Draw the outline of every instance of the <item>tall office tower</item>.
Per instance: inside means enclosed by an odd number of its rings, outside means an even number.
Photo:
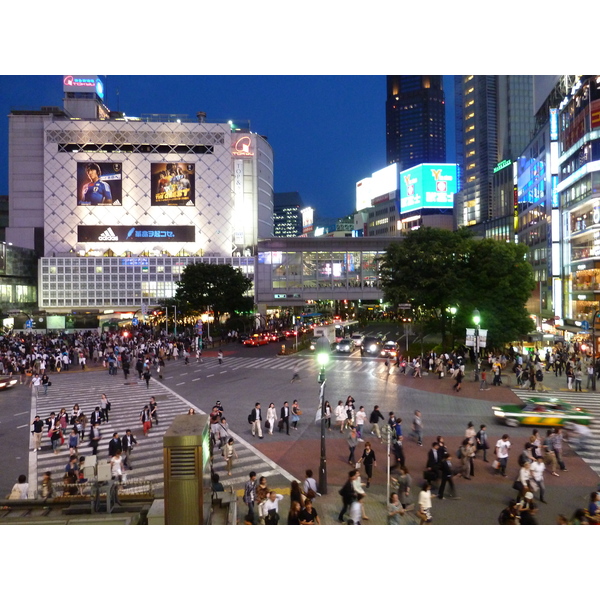
[[[301,211],[303,207],[303,203],[299,192],[285,192],[281,193],[274,193],[273,228],[273,237],[296,237],[302,234],[303,230],[302,216]]]
[[[462,85],[457,87],[456,100],[462,104],[462,131],[464,158],[461,166],[463,186],[456,208],[457,226],[477,225],[500,216],[493,213],[492,175],[499,161],[517,159],[520,153],[530,141],[535,122],[533,104],[533,77],[526,75],[479,76],[465,75],[462,79]]]
[[[401,171],[423,163],[442,163],[446,162],[445,109],[442,75],[388,75],[387,80],[386,123],[386,152],[388,164],[398,163]]]

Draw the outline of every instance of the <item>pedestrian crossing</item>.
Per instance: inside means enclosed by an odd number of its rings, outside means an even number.
[[[122,437],[129,428],[138,442],[131,455],[130,462],[133,469],[127,472],[128,479],[150,481],[155,494],[162,495],[164,491],[163,437],[177,415],[186,414],[191,406],[200,414],[205,414],[187,400],[158,381],[152,379],[148,388],[144,381],[129,377],[127,384],[121,376],[109,376],[106,371],[60,375],[53,378],[53,386],[47,395],[32,396],[31,421],[37,413],[44,421],[53,410],[56,414],[64,407],[69,415],[73,406],[76,402],[88,419],[96,406],[100,406],[100,394],[106,394],[110,402],[109,421],[101,425],[102,440],[98,446],[97,462],[108,460],[108,444],[115,431]],[[281,475],[288,481],[293,480],[292,476],[232,431],[238,458],[234,462],[231,477],[227,473],[224,459],[216,449],[213,466],[224,486],[240,490],[247,480],[249,471],[253,470],[262,475],[271,476]],[[52,451],[45,426],[41,452],[30,452],[29,481],[38,481],[38,490],[45,471],[51,471],[54,482],[61,482],[69,459],[68,436],[73,427],[68,426],[64,444],[56,456]],[[139,413],[154,395],[158,406],[158,425],[154,424],[147,437],[143,435]],[[89,445],[89,421],[86,428],[84,441],[79,444],[79,455],[92,456],[92,449]]]
[[[533,396],[548,397],[554,397],[565,401],[588,412],[593,416],[593,420],[590,424],[591,435],[589,439],[585,441],[582,447],[579,442],[579,436],[574,432],[572,433],[567,430],[564,437],[571,439],[570,447],[600,476],[600,393],[593,392],[551,391],[541,393],[518,389],[511,390],[523,401]]]

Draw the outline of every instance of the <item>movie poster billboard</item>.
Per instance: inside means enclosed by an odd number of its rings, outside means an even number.
[[[79,162],[77,165],[77,204],[80,206],[122,206],[122,163],[112,162]]]
[[[195,191],[195,165],[188,163],[153,163],[151,167],[151,205],[156,206],[194,206]]]

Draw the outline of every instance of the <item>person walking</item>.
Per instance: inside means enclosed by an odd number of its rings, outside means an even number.
[[[246,521],[252,524],[256,523],[255,522],[254,507],[256,499],[256,486],[257,488],[256,478],[257,476],[255,471],[251,471],[249,474],[249,478],[246,482],[244,489],[243,497],[243,501],[248,508],[248,512],[246,517]]]
[[[131,464],[131,454],[135,445],[137,445],[137,439],[132,435],[131,429],[127,429],[125,435],[122,439],[122,448],[124,457],[123,460],[123,466],[127,468],[128,470],[132,470],[133,468]]]
[[[346,418],[346,410],[343,404],[343,400],[340,400],[334,411],[335,416],[336,420],[336,426],[339,425],[340,433],[344,432],[343,431]]]
[[[405,465],[400,467],[400,474],[396,478],[392,478],[392,483],[394,483],[397,488],[397,493],[403,508],[405,508],[411,504],[410,497],[412,482],[412,478],[407,467]]]
[[[433,518],[431,512],[432,505],[431,496],[431,484],[426,481],[423,485],[418,497],[418,510],[417,515],[420,520],[420,525],[428,524],[432,522]]]
[[[266,419],[266,423],[268,423],[269,435],[273,435],[274,426],[277,416],[277,412],[274,403],[270,403],[267,412]]]
[[[454,376],[455,378],[455,385],[454,383],[453,388],[456,392],[460,391],[463,378],[463,373],[461,368],[460,367],[455,370]]]
[[[146,383],[147,390],[149,387],[151,376],[150,366],[149,365],[144,369],[143,373],[143,377]]]
[[[401,525],[402,521],[401,517],[405,514],[406,511],[400,501],[397,492],[392,492],[389,499],[388,506],[388,525]]]
[[[222,449],[222,455],[226,462],[226,466],[229,477],[232,475],[233,463],[233,459],[238,457],[237,453],[234,447],[234,439],[230,437],[227,442]]]
[[[479,431],[475,434],[476,444],[476,450],[475,457],[478,451],[482,449],[483,455],[483,462],[489,462],[487,459],[487,451],[489,448],[487,429],[485,424],[481,424]]]
[[[495,451],[496,459],[498,462],[498,469],[500,473],[503,477],[506,477],[506,468],[508,460],[511,443],[509,440],[509,434],[504,434],[500,440],[496,444]]]
[[[281,432],[285,426],[286,429],[286,434],[290,436],[289,429],[289,425],[290,413],[289,402],[285,401],[280,411],[280,417],[278,429]]]
[[[363,406],[360,406],[358,411],[355,414],[355,419],[357,435],[362,442],[363,440],[363,429],[365,421],[367,417],[366,413]]]
[[[100,426],[99,422],[91,425],[90,432],[90,440],[89,444],[92,448],[92,455],[97,455],[99,445],[101,438]]]
[[[149,406],[145,405],[140,413],[140,422],[142,423],[143,433],[144,436],[148,436],[148,433],[152,426],[152,422],[151,417]]]
[[[218,352],[218,361],[219,365],[222,365],[223,363],[223,352],[224,351],[220,350]]]
[[[343,506],[339,514],[338,519],[340,523],[344,523],[344,516],[350,507],[357,499],[357,494],[353,483],[359,473],[357,469],[353,469],[348,472],[348,479],[338,493],[342,496]]]
[[[438,498],[442,500],[444,499],[444,493],[447,484],[450,488],[450,492],[449,496],[455,497],[456,495],[455,487],[453,479],[453,468],[450,455],[448,455],[440,462],[441,480],[438,492]]]
[[[109,421],[109,417],[110,403],[107,398],[106,394],[102,394],[101,397],[101,417],[103,422],[107,422]]]
[[[41,378],[41,385],[44,389],[44,395],[48,395],[48,388],[51,384],[49,377],[46,373],[44,373]]]
[[[376,458],[370,442],[366,442],[364,450],[362,456],[358,462],[364,465],[367,477],[367,482],[366,487],[369,488],[370,484],[373,474],[373,467],[376,466]]]
[[[17,483],[14,484],[8,497],[8,499],[13,500],[27,499],[29,490],[29,486],[26,475],[23,474],[18,477]]]
[[[159,424],[157,408],[157,402],[154,396],[151,396],[149,403],[150,415],[151,418],[158,427]]]
[[[542,456],[539,456],[531,463],[530,468],[531,477],[530,482],[530,486],[533,492],[539,491],[540,503],[546,503],[545,498],[545,490],[544,473],[546,469]]]
[[[292,415],[291,416],[292,428],[297,431],[297,426],[301,416],[302,412],[300,408],[297,400],[294,400],[292,406],[291,411]]]
[[[32,424],[32,434],[33,446],[32,451],[36,452],[42,449],[42,441],[44,422],[40,419],[39,415],[36,415]]]
[[[258,435],[259,439],[263,439],[261,423],[262,423],[261,406],[259,402],[257,402],[251,412],[249,418],[251,425],[251,430],[252,436]]]
[[[375,435],[381,441],[381,433],[379,425],[379,420],[384,421],[385,418],[379,409],[379,405],[375,405],[371,413],[369,418],[369,422],[371,425],[371,435]]]
[[[415,410],[413,419],[412,424],[412,434],[416,437],[416,441],[419,446],[422,446],[422,437],[423,429],[421,412],[419,410]]]
[[[325,401],[324,411],[324,415],[325,425],[328,431],[332,430],[331,429],[331,423],[332,409],[330,404],[329,401]]]
[[[347,440],[349,449],[348,463],[353,466],[356,464],[355,453],[356,446],[358,445],[358,438],[355,427],[351,424],[350,430],[347,436]]]

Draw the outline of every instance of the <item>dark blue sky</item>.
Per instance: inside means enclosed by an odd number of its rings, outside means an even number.
[[[198,111],[206,112],[208,121],[249,121],[251,130],[267,136],[275,155],[275,192],[298,191],[306,204],[317,210],[317,217],[340,217],[353,212],[355,204],[355,182],[385,166],[385,111],[386,79],[383,75],[363,76],[252,76],[138,76],[110,75],[102,76],[105,83],[105,103],[112,110],[120,110],[131,116],[139,116],[143,113],[186,114],[193,118]],[[8,113],[15,108],[37,109],[42,106],[62,106],[62,75],[10,76],[0,77],[0,194],[8,194]]]

